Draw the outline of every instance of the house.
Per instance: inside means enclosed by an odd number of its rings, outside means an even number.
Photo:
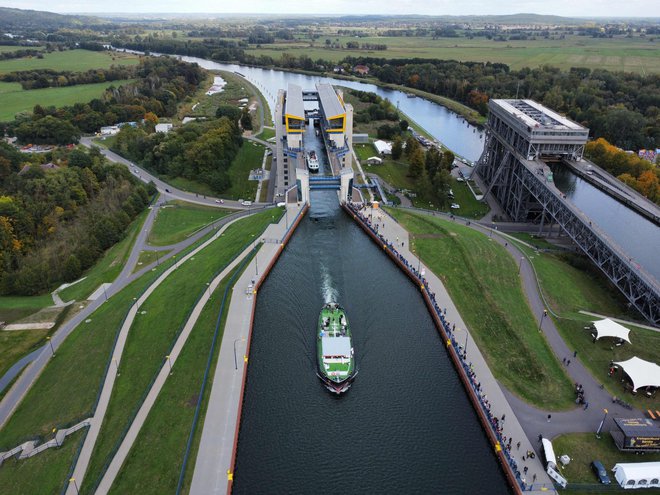
[[[100,128],[100,132],[101,136],[109,136],[116,135],[120,130],[119,126],[115,125],[116,126],[105,126]]]
[[[364,65],[357,65],[353,67],[353,72],[358,74],[362,76],[365,76],[369,74],[369,67]]]
[[[373,156],[374,157],[369,157],[367,160],[367,164],[372,165],[380,165],[383,163],[383,159],[379,157]]]
[[[378,140],[373,143],[377,150],[380,155],[391,155],[392,151],[392,144],[382,140]]]
[[[155,132],[166,133],[167,133],[173,128],[173,124],[169,123],[160,123],[155,125]]]

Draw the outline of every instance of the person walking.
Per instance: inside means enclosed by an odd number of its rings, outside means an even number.
[[[569,366],[571,361],[569,360],[571,359],[567,360],[566,365]]]
[[[589,406],[589,402],[585,402],[584,410],[588,410],[587,409]]]
[[[551,421],[551,414],[548,414],[547,417],[547,422],[550,423]]]
[[[516,446],[517,448],[518,451],[521,445],[521,442],[519,441]]]
[[[577,354],[578,351],[576,349],[573,354],[573,357],[576,358]]]

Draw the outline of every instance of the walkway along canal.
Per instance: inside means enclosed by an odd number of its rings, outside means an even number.
[[[322,493],[341,491],[348,493],[395,492],[491,493],[495,495],[509,493],[508,484],[454,369],[444,350],[444,344],[415,286],[405,276],[337,205],[336,193],[328,191],[312,192],[312,208],[259,292],[250,349],[249,362],[232,489],[234,493],[256,493],[267,487],[271,493]],[[318,314],[323,303],[333,299],[343,305],[352,324],[354,346],[359,374],[349,391],[338,398],[326,391],[315,374],[315,337]]]

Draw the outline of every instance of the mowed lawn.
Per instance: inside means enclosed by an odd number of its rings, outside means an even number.
[[[133,65],[137,64],[139,60],[139,56],[135,55],[108,51],[98,52],[79,49],[80,50],[57,51],[43,54],[43,58],[31,57],[16,59],[12,59],[0,61],[0,74],[16,71],[24,71],[38,69],[52,69],[62,71],[70,71],[77,72],[100,68],[108,68],[113,65]]]
[[[172,201],[166,206],[160,208],[148,239],[149,244],[157,246],[164,246],[177,243],[185,239],[196,231],[212,222],[221,218],[233,212],[234,210],[218,208],[193,204],[180,201]]]
[[[547,64],[566,69],[573,67],[601,68],[641,73],[660,73],[660,52],[657,41],[652,41],[647,37],[600,39],[581,36],[569,35],[562,39],[543,39],[500,42],[483,38],[470,39],[463,37],[433,39],[429,37],[367,37],[359,39],[359,43],[384,44],[389,48],[383,51],[326,49],[324,45],[325,36],[321,36],[315,47],[310,47],[308,39],[293,43],[280,43],[249,49],[248,53],[256,55],[268,55],[277,59],[284,53],[299,56],[303,54],[315,60],[319,58],[336,62],[348,56],[363,56],[393,58],[431,58],[449,60],[507,63],[511,68],[537,67]],[[328,35],[333,41],[337,39],[344,44],[355,39],[351,37]]]
[[[132,82],[132,80],[120,80],[116,81],[56,88],[49,88],[30,90],[23,90],[19,83],[10,83],[0,82],[0,121],[11,121],[18,112],[32,111],[33,107],[38,104],[45,107],[50,106],[61,106],[87,102],[102,95],[109,86],[118,86]]]

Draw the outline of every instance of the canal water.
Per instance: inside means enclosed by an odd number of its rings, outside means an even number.
[[[335,191],[313,191],[311,208],[261,289],[258,297],[234,476],[234,494],[274,493],[308,494],[313,493],[487,493],[495,495],[509,493],[506,481],[417,289],[339,207]],[[355,351],[359,372],[349,392],[337,398],[324,388],[316,374],[316,328],[321,305],[333,299],[344,306],[353,330]]]

